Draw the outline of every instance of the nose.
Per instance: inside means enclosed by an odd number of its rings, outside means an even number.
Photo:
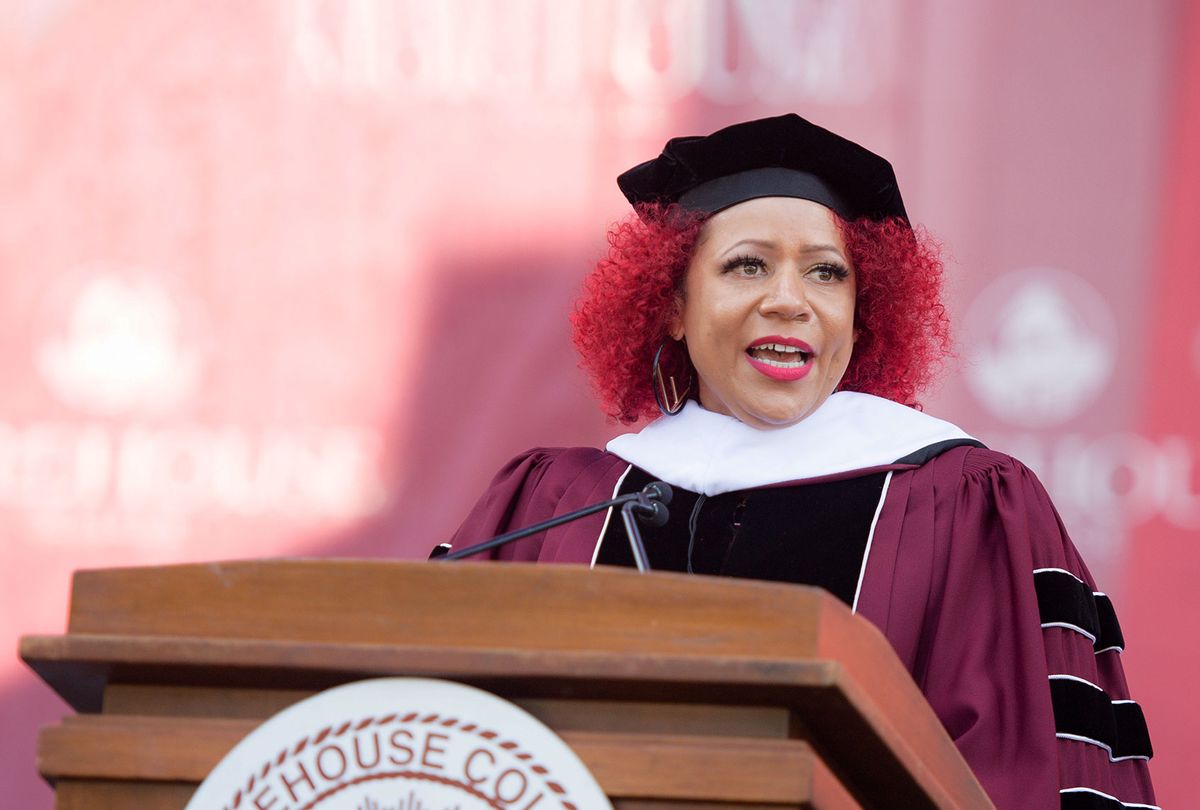
[[[776,273],[764,289],[759,305],[759,313],[765,316],[783,318],[790,320],[805,320],[812,314],[803,279],[794,271]]]

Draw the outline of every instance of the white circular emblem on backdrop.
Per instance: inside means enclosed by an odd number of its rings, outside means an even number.
[[[965,377],[970,389],[992,414],[1012,424],[1028,427],[1051,427],[1077,416],[1097,398],[1111,377],[1116,363],[1116,334],[1111,310],[1095,288],[1079,276],[1054,268],[1032,268],[1005,274],[983,289],[968,309],[966,317],[968,360]]]
[[[451,682],[417,678],[384,678],[353,683],[329,690],[287,708],[262,724],[233,748],[199,787],[185,810],[227,810],[256,808],[345,810],[611,810],[611,804],[583,763],[556,734],[521,708],[479,689]]]
[[[60,400],[82,412],[99,416],[116,416],[136,411],[160,414],[182,403],[195,393],[201,381],[202,356],[196,307],[145,269],[99,262],[74,269],[48,296],[34,350],[34,363],[44,382]]]

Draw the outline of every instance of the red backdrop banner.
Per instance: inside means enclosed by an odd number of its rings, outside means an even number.
[[[1139,396],[1142,413],[1134,436],[1157,450],[1162,503],[1159,512],[1135,529],[1127,545],[1130,636],[1138,638],[1138,653],[1128,655],[1129,678],[1141,690],[1144,712],[1153,719],[1156,748],[1153,774],[1161,785],[1161,803],[1186,806],[1194,800],[1195,767],[1186,741],[1195,731],[1200,715],[1200,694],[1194,686],[1200,678],[1200,652],[1193,618],[1198,602],[1193,578],[1200,568],[1200,422],[1196,417],[1200,394],[1200,243],[1200,153],[1200,54],[1193,44],[1200,41],[1200,7],[1188,3],[1179,22],[1179,46],[1169,88],[1174,100],[1168,115],[1170,125],[1164,147],[1162,201],[1157,244],[1147,245],[1146,255],[1156,266],[1155,282],[1147,290],[1152,313],[1144,356],[1148,378]],[[1132,474],[1125,485],[1136,485]]]
[[[501,463],[530,445],[599,444],[620,429],[602,420],[570,348],[566,315],[611,221],[627,213],[614,176],[657,152],[669,136],[707,132],[737,120],[794,111],[892,158],[912,216],[944,241],[949,258],[960,354],[926,408],[1028,462],[1045,480],[1076,541],[1125,620],[1132,685],[1144,703],[1159,756],[1152,765],[1164,806],[1189,804],[1188,744],[1199,715],[1189,684],[1198,667],[1186,623],[1200,605],[1188,575],[1197,568],[1199,430],[1189,415],[1200,389],[1196,270],[1200,124],[1200,19],[1190,4],[1015,0],[798,0],[789,3],[730,0],[267,0],[257,3],[112,0],[14,0],[0,14],[0,524],[0,738],[0,793],[22,808],[50,807],[50,792],[34,772],[35,730],[64,709],[14,656],[19,634],[61,632],[74,568],[291,554],[418,558],[447,537]]]

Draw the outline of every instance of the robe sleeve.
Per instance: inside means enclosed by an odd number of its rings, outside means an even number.
[[[929,591],[911,661],[913,676],[999,809],[1121,810],[1156,806],[1146,764],[1152,752],[1144,718],[1127,685],[1121,662],[1124,644],[1111,602],[1094,582],[1040,482],[1028,468],[1012,458],[988,450],[974,449],[955,454],[962,463],[955,476],[933,471],[934,499]]]
[[[450,547],[457,550],[501,534],[529,526],[606,499],[625,463],[610,454],[594,448],[536,448],[514,457],[496,475],[451,540]],[[514,542],[472,558],[524,562],[587,562],[605,517],[602,512],[549,531]]]

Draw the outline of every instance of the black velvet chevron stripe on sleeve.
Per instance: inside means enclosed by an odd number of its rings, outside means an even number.
[[[1098,653],[1112,649],[1123,650],[1125,644],[1122,632],[1112,603],[1107,595],[1098,593],[1093,595],[1096,603],[1100,632],[1094,647]]]
[[[1096,652],[1124,649],[1124,639],[1111,600],[1103,593],[1094,593],[1088,585],[1068,572],[1056,569],[1041,569],[1034,573],[1035,586],[1042,626],[1065,627],[1077,631],[1091,639]]]
[[[1111,701],[1108,695],[1098,686],[1069,675],[1052,675],[1050,682],[1051,695],[1057,735],[1101,745],[1109,751],[1111,759],[1150,758],[1153,754],[1143,713],[1138,705],[1131,701]]]
[[[1060,791],[1060,804],[1061,810],[1161,810],[1157,806],[1137,803],[1130,804],[1124,803],[1112,796],[1089,788],[1073,788]]]
[[[1117,733],[1117,745],[1114,750],[1114,758],[1145,756],[1148,759],[1154,755],[1144,714],[1139,704],[1133,701],[1114,701],[1112,705],[1116,721]]]

